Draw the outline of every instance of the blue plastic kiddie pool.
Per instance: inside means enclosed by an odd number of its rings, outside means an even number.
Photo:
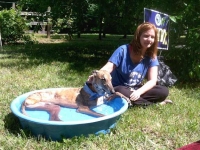
[[[106,103],[91,109],[106,116],[96,118],[96,117],[91,116],[84,114],[76,112],[76,109],[68,108],[61,107],[60,113],[59,114],[59,118],[63,121],[49,121],[49,114],[45,111],[31,110],[27,110],[28,117],[22,114],[20,109],[23,102],[30,94],[40,91],[50,90],[52,89],[42,89],[44,90],[39,90],[26,93],[17,97],[17,98],[12,101],[11,106],[11,110],[14,114],[14,115],[18,117],[21,125],[23,129],[27,129],[31,131],[33,135],[38,136],[42,136],[47,139],[56,140],[60,140],[64,137],[65,138],[69,138],[82,135],[87,136],[90,134],[94,134],[98,135],[100,133],[104,134],[109,133],[111,128],[115,127],[117,121],[120,117],[128,108],[128,104],[126,100],[122,98],[116,98]],[[56,90],[53,87],[52,90]]]

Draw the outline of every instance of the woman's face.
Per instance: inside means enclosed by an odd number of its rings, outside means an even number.
[[[142,33],[140,37],[140,42],[143,49],[147,49],[147,48],[151,47],[155,40],[155,33],[153,29],[149,29],[151,30],[148,30]]]

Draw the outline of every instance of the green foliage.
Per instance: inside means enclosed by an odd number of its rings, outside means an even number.
[[[167,62],[180,82],[189,82],[187,81],[194,82],[199,82],[200,80],[200,62],[199,58],[200,54],[200,44],[198,41],[200,40],[200,36],[199,29],[197,28],[195,29],[188,29],[184,31],[186,33],[179,35],[181,34],[176,33],[172,33],[170,37],[170,41],[172,41],[170,45],[169,50],[163,53],[162,53],[165,57]]]
[[[10,43],[18,41],[22,39],[23,39],[23,35],[26,28],[27,28],[25,20],[20,16],[20,14],[13,9],[9,9],[11,10],[4,10],[0,11],[0,27],[2,38],[3,43]]]
[[[52,1],[46,0],[19,0],[18,5],[18,9],[23,10],[21,11],[36,12],[37,12],[43,15],[37,16],[38,21],[47,21],[49,18],[53,24],[52,24],[55,29],[53,30],[59,31],[59,29],[65,28],[65,26],[69,27],[71,24],[72,20],[71,16],[72,12],[72,1],[70,0],[66,1],[60,0],[50,0]]]
[[[178,11],[176,11],[176,15],[169,18],[171,18],[171,22],[170,27],[171,28],[170,35],[170,45],[169,52],[168,50],[165,54],[167,60],[176,75],[180,81],[191,81],[193,82],[200,81],[200,62],[199,58],[200,54],[200,42],[199,44],[200,36],[200,25],[199,27],[200,21],[199,19],[200,11],[198,8],[198,2],[200,5],[200,2],[190,1],[192,2],[186,2],[182,3],[181,8],[183,8]]]
[[[26,44],[37,44],[38,42],[36,38],[32,33],[32,35],[28,34],[24,34],[23,37],[23,43]]]
[[[61,30],[65,28],[67,28],[71,29],[74,21],[73,18],[69,18],[65,19],[67,18],[64,18],[60,19],[62,18],[57,18],[56,22],[54,19],[53,27],[54,33],[59,33],[60,31]]]
[[[188,52],[190,57],[187,58],[189,64],[190,62],[191,68],[188,68],[189,72],[189,75],[191,79],[200,81],[200,58],[199,60],[200,56],[200,42],[199,44],[200,38],[200,26],[197,28],[189,29],[188,32],[186,39],[187,48],[186,48]]]

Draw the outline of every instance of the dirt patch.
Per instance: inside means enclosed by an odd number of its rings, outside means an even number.
[[[65,43],[69,41],[65,39],[53,39],[49,38],[51,39],[45,38],[40,38],[36,40],[40,43]]]
[[[51,38],[47,38],[47,35],[43,34],[34,34],[34,38],[37,39],[35,40],[39,42],[37,43],[64,43],[68,42],[68,36],[64,34],[53,34],[49,37]]]

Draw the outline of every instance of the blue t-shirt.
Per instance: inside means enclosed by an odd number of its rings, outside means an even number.
[[[108,61],[109,61],[115,64],[116,66],[115,70],[111,71],[112,81],[113,86],[123,85],[126,86],[133,87],[141,84],[148,70],[148,68],[159,65],[157,58],[153,59],[147,56],[146,56],[138,63],[137,64],[133,63],[130,57],[130,53],[128,43],[127,45],[123,45],[117,48],[109,59]]]

